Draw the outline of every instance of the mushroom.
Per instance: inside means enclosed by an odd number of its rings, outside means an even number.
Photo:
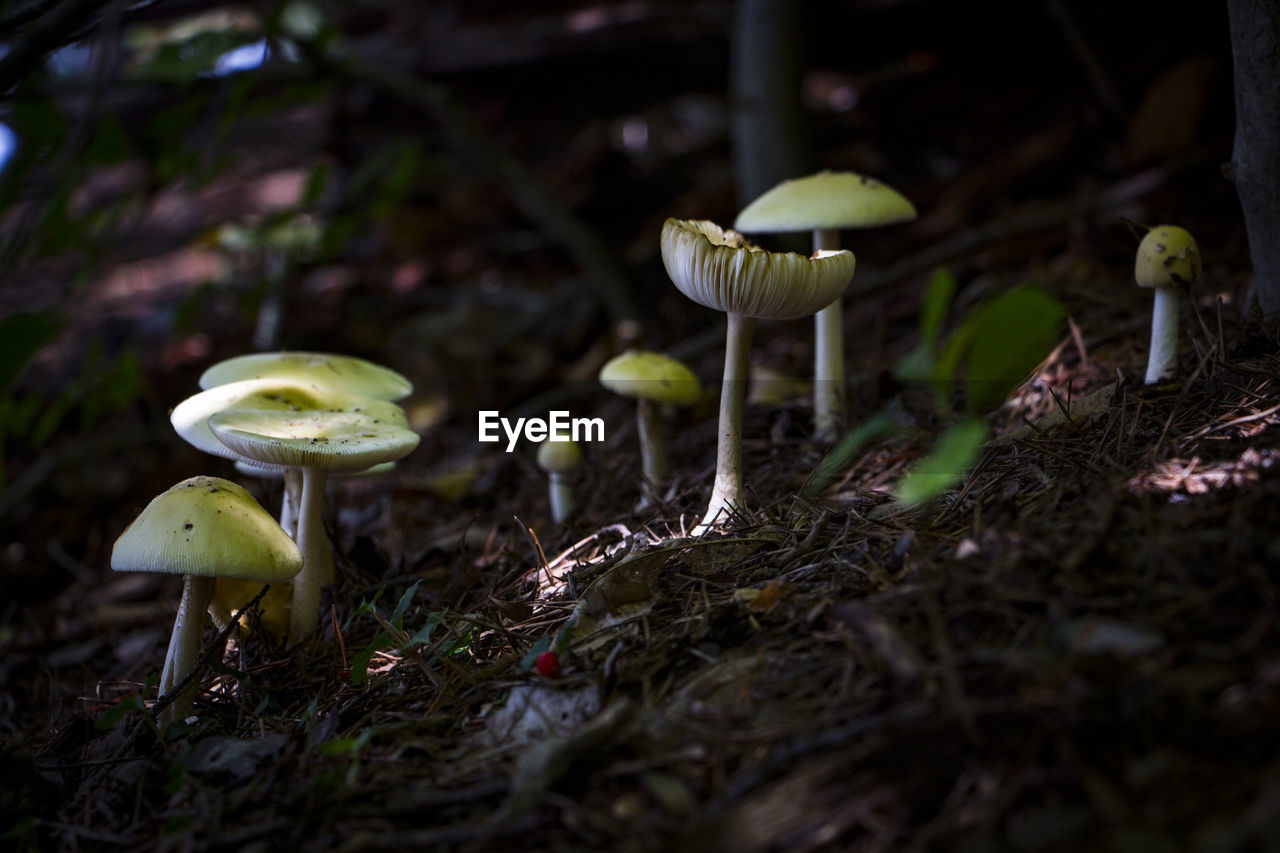
[[[885,184],[857,173],[824,171],[806,177],[784,181],[758,197],[740,212],[733,225],[736,230],[747,233],[772,233],[812,231],[814,251],[839,249],[839,230],[868,228],[914,220],[918,214],[910,201]],[[837,436],[844,417],[844,361],[842,305],[839,296],[822,308],[815,315],[814,430],[817,440],[830,441]]]
[[[199,476],[181,482],[153,499],[114,543],[110,568],[119,571],[165,572],[185,575],[183,592],[160,679],[160,695],[168,694],[196,665],[202,648],[201,627],[218,577],[245,579],[269,583],[287,580],[299,572],[303,562],[299,548],[246,490],[234,483],[217,477]],[[193,689],[176,696],[162,720],[167,723],[186,717],[193,703]]]
[[[755,319],[796,319],[810,315],[831,302],[847,287],[856,266],[851,252],[818,250],[811,258],[792,253],[769,253],[748,242],[742,235],[707,221],[665,220],[661,237],[661,252],[666,270],[674,285],[692,301],[727,314],[726,352],[721,394],[715,483],[704,519],[692,532],[696,535],[726,521],[729,511],[744,504],[741,451],[741,423],[750,343]]]
[[[404,457],[419,444],[419,436],[400,421],[386,420],[363,411],[251,409],[238,408],[212,413],[207,422],[212,433],[235,454],[264,464],[302,470],[302,490],[298,513],[297,542],[303,556],[303,567],[295,579],[289,638],[294,644],[317,628],[321,590],[332,582],[334,575],[332,552],[325,538],[322,515],[323,490],[328,474],[335,471],[357,471]]]
[[[1199,280],[1202,269],[1201,257],[1195,239],[1184,228],[1170,225],[1161,225],[1150,229],[1139,244],[1135,261],[1135,278],[1139,286],[1154,289],[1150,350],[1144,384],[1151,385],[1173,377],[1176,371],[1178,356],[1178,294],[1180,289],[1188,289]]]
[[[399,373],[364,359],[322,352],[284,351],[268,353],[251,353],[227,359],[208,368],[199,379],[199,388],[204,389],[248,379],[279,379],[311,384],[337,391],[394,401],[407,397],[413,390],[412,383]]]
[[[259,470],[265,468],[283,472],[285,486],[279,524],[296,539],[296,512],[301,499],[301,472],[238,455],[215,437],[208,425],[208,418],[216,412],[232,409],[257,409],[295,412],[322,410],[366,413],[386,423],[407,426],[407,416],[397,404],[381,399],[325,388],[311,382],[278,378],[236,380],[212,387],[181,402],[170,414],[171,422],[179,436],[198,449],[210,454],[231,459]]]
[[[547,439],[540,444],[536,458],[538,466],[549,474],[549,496],[553,519],[558,523],[562,523],[570,517],[574,508],[572,490],[567,476],[580,465],[582,456],[581,450],[577,442],[569,439]]]
[[[658,415],[658,404],[691,405],[700,398],[702,390],[698,379],[684,364],[670,357],[651,351],[630,350],[608,361],[599,372],[599,381],[609,391],[637,399],[637,423],[641,452],[643,478],[649,489],[656,491],[660,483],[667,478],[669,466]]]

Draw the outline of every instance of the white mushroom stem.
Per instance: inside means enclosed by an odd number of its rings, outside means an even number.
[[[832,441],[838,436],[844,416],[845,402],[843,326],[841,297],[815,314],[814,433],[818,441]],[[839,231],[832,229],[815,229],[813,233],[813,250],[837,250],[839,246]]]
[[[742,471],[741,427],[748,368],[748,357],[755,319],[733,312],[728,312],[725,363],[721,391],[716,476],[708,508],[702,522],[691,531],[695,536],[728,522],[733,511],[738,510],[745,504]]]
[[[283,492],[279,523],[286,533],[296,541],[297,537],[297,521],[298,511],[301,499],[302,483],[302,473],[300,469],[290,468],[283,473]]]
[[[186,575],[184,579],[183,593],[175,620],[170,642],[160,676],[159,691],[161,697],[168,694],[195,668],[203,648],[202,636],[205,614],[215,590],[216,578]],[[195,685],[191,684],[173,700],[160,717],[161,728],[188,715],[193,707]]]
[[[668,459],[661,433],[658,405],[652,400],[642,398],[638,401],[637,412],[638,435],[640,444],[643,477],[654,491],[667,478],[669,470]]]
[[[319,623],[319,612],[322,590],[333,582],[335,573],[332,550],[323,526],[323,497],[328,471],[318,467],[302,468],[302,490],[298,516],[296,541],[302,556],[303,566],[293,582],[293,596],[289,639],[291,644],[298,642],[315,631]]]
[[[1145,384],[1151,385],[1173,377],[1176,372],[1178,357],[1178,308],[1179,302],[1178,291],[1171,287],[1156,287],[1154,297],[1150,349]]]
[[[555,522],[562,523],[570,517],[574,506],[572,490],[567,473],[549,472],[549,496],[552,515]]]

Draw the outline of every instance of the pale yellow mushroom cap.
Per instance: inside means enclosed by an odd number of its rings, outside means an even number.
[[[226,458],[237,458],[237,454],[215,437],[208,426],[209,417],[219,412],[238,409],[257,410],[274,410],[287,413],[300,413],[310,411],[359,413],[402,427],[407,427],[407,418],[400,406],[386,400],[329,389],[299,380],[269,378],[237,381],[212,387],[189,398],[175,407],[170,417],[175,430],[185,440],[201,451]]]
[[[539,446],[536,458],[537,464],[541,469],[550,473],[567,473],[577,468],[581,461],[582,455],[578,443],[571,440],[544,440]]]
[[[362,395],[388,401],[402,399],[412,393],[412,383],[401,374],[366,360],[350,356],[318,352],[285,351],[281,352],[246,354],[228,359],[211,366],[200,376],[199,385],[203,390],[241,380],[273,378],[313,384],[339,392]]]
[[[762,319],[795,319],[812,315],[839,298],[853,277],[855,262],[853,254],[847,251],[820,251],[809,257],[793,253],[768,252],[752,244],[737,232],[723,229],[711,221],[666,219],[661,236],[661,252],[666,269],[674,285],[691,300],[712,309]]]
[[[214,435],[237,455],[273,465],[322,468],[332,471],[355,471],[402,458],[419,444],[419,436],[402,425],[373,417],[363,412],[319,411],[288,412],[275,410],[233,409],[214,414],[207,420]]]
[[[281,581],[294,577],[303,565],[298,547],[273,518],[245,489],[230,481],[216,477],[200,476],[187,479],[154,498],[117,540],[112,551],[111,568],[120,571],[139,571],[249,579],[265,582]]]
[[[1161,225],[1152,228],[1140,242],[1135,259],[1135,279],[1140,286],[1151,288],[1172,287],[1177,285],[1190,286],[1199,280],[1202,269],[1201,256],[1194,238],[1185,229],[1170,225]]]
[[[619,395],[677,405],[691,405],[700,398],[702,391],[700,381],[684,364],[668,356],[650,351],[630,350],[611,359],[601,368],[598,379],[605,388]]]
[[[888,185],[866,176],[855,173],[823,171],[813,175],[784,181],[767,191],[749,204],[739,214],[733,227],[739,231],[755,233],[770,233],[825,229],[862,228],[894,224],[915,219],[918,214],[911,202]]]

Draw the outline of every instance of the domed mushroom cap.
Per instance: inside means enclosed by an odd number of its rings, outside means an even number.
[[[360,412],[327,410],[295,412],[257,409],[231,409],[212,415],[207,422],[214,435],[237,455],[269,464],[291,467],[314,467],[337,471],[357,471],[404,457],[419,444],[419,435],[403,426]]]
[[[702,391],[700,382],[687,366],[675,359],[652,351],[630,350],[608,361],[601,369],[598,376],[600,383],[607,389],[619,395],[677,405],[691,405],[700,398]]]
[[[857,173],[824,171],[806,177],[784,181],[764,193],[745,207],[735,220],[734,228],[740,231],[769,233],[825,229],[862,228],[893,224],[916,219],[917,211],[910,201],[889,186],[872,178]]]
[[[713,222],[669,219],[664,224],[661,237],[661,252],[667,272],[675,286],[691,300],[712,309],[762,319],[794,319],[814,314],[838,298],[852,279],[856,261],[849,251],[819,251],[809,258],[793,253],[767,252],[752,244],[736,231],[722,229]]]
[[[387,368],[360,358],[320,352],[284,351],[271,353],[252,353],[231,358],[211,366],[200,376],[199,385],[203,390],[241,380],[270,378],[315,384],[322,388],[350,394],[357,394],[389,401],[401,399],[412,393],[412,383],[404,376]]]
[[[117,540],[112,551],[111,568],[118,571],[141,571],[250,579],[264,582],[281,581],[294,577],[302,567],[302,558],[297,546],[272,517],[245,489],[230,481],[216,477],[200,476],[185,480],[153,499]]]
[[[235,409],[270,410],[298,414],[309,411],[342,412],[368,415],[382,422],[407,428],[407,418],[400,406],[386,400],[332,390],[303,381],[269,378],[237,381],[215,386],[184,400],[171,412],[171,423],[182,438],[201,451],[226,458],[237,459],[238,455],[214,436],[208,425],[208,419],[216,413]]]
[[[571,440],[545,440],[540,444],[536,458],[538,466],[549,473],[567,473],[577,468],[581,461],[582,455],[578,443]]]
[[[1161,225],[1153,228],[1145,235],[1138,248],[1135,261],[1135,279],[1140,286],[1151,288],[1172,287],[1176,285],[1191,286],[1199,280],[1202,269],[1202,260],[1196,243],[1191,234],[1182,228],[1170,225]]]

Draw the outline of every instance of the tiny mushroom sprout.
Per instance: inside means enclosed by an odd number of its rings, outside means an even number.
[[[536,460],[539,467],[549,474],[549,496],[553,519],[558,523],[562,523],[569,518],[573,510],[573,497],[568,475],[581,464],[582,454],[578,443],[570,439],[559,440],[547,439],[539,445]]]
[[[1135,279],[1140,286],[1154,289],[1150,350],[1144,384],[1152,385],[1173,377],[1177,369],[1178,315],[1178,292],[1193,286],[1200,278],[1202,267],[1200,252],[1192,235],[1183,228],[1170,225],[1162,225],[1151,228],[1139,244],[1135,262]]]
[[[911,202],[886,184],[857,173],[824,171],[805,177],[784,181],[758,197],[740,212],[733,225],[736,230],[747,233],[772,233],[812,231],[814,251],[839,249],[839,229],[860,229],[894,224],[915,219],[918,214]],[[816,438],[828,442],[836,437],[844,417],[844,359],[842,306],[839,294],[828,305],[820,307],[815,316],[814,428]]]
[[[655,490],[668,475],[668,460],[661,432],[658,409],[659,404],[692,405],[701,397],[702,389],[697,377],[681,362],[656,352],[631,350],[608,361],[599,372],[599,381],[606,389],[623,396],[637,399],[637,422],[641,453],[643,478],[650,488]]]
[[[213,413],[208,419],[209,428],[235,455],[269,465],[302,469],[302,491],[297,520],[297,542],[303,556],[303,567],[295,579],[289,638],[295,644],[317,628],[322,589],[332,582],[334,573],[331,549],[325,539],[322,516],[323,488],[330,472],[358,471],[405,456],[417,446],[420,437],[400,420],[388,420],[363,411],[251,409],[237,408]]]
[[[755,319],[796,319],[810,315],[832,302],[847,286],[855,270],[855,257],[848,251],[817,250],[810,258],[793,253],[769,253],[748,242],[742,235],[707,221],[665,220],[661,236],[661,252],[668,275],[676,287],[692,301],[727,314],[727,340],[720,406],[715,482],[706,515],[693,532],[697,535],[727,521],[730,512],[744,503],[741,449],[741,427],[750,343]]]
[[[198,476],[185,480],[153,499],[115,542],[110,565],[116,571],[164,572],[184,575],[184,589],[159,683],[160,695],[168,694],[194,667],[201,653],[203,617],[213,597],[216,578],[234,578],[269,583],[284,581],[296,575],[303,565],[300,550],[264,508],[243,487],[219,477]],[[193,691],[186,690],[173,701],[164,718],[167,723],[186,717],[193,703]]]

